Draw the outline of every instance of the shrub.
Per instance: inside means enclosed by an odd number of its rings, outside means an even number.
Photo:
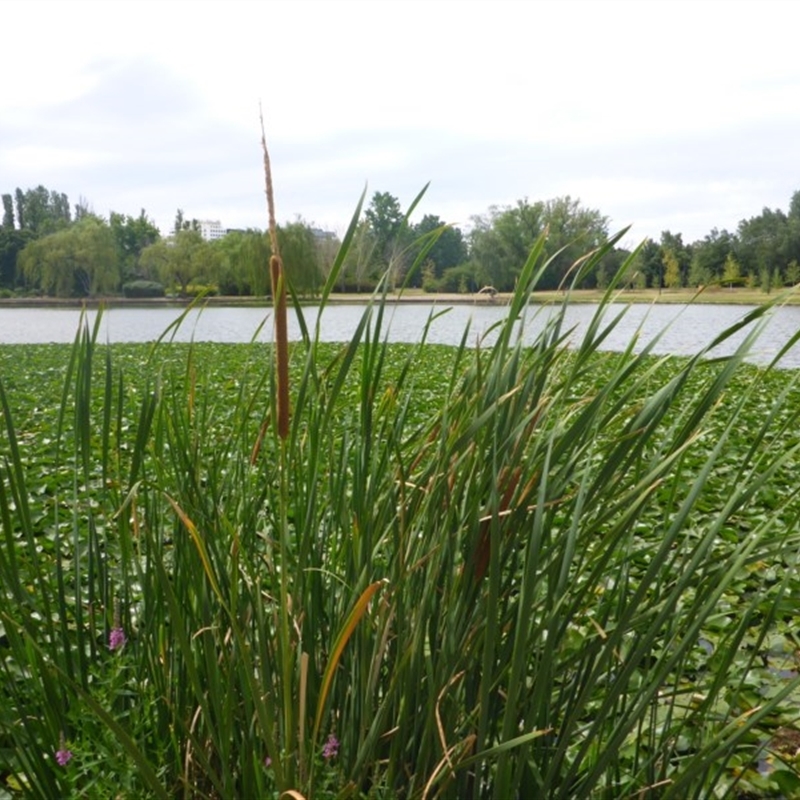
[[[207,296],[205,297],[216,296],[218,293],[218,288],[216,284],[188,284],[186,291],[186,296],[192,297]]]
[[[147,280],[136,280],[124,284],[122,288],[124,296],[128,298],[156,298],[165,296],[165,287],[160,283]]]

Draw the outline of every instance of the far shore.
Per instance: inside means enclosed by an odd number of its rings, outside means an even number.
[[[716,286],[699,291],[695,289],[644,289],[620,290],[613,295],[613,302],[627,304],[686,304],[691,303],[741,305],[759,305],[771,301],[800,306],[800,294],[797,287],[767,294],[759,289],[743,288],[724,288]],[[81,298],[29,297],[0,298],[0,307],[42,308],[123,307],[185,307],[193,302],[191,297],[139,298],[127,298],[119,296]],[[428,293],[418,289],[387,294],[388,302],[445,305],[504,305],[509,303],[513,295],[509,293],[498,293],[493,296],[486,293]],[[266,297],[210,296],[198,301],[200,305],[211,305],[241,307],[271,307],[271,299]],[[364,293],[332,293],[326,301],[330,304],[366,304],[375,296]],[[599,290],[573,290],[569,295],[569,301],[575,303],[600,303],[606,294]],[[550,304],[563,302],[565,294],[560,291],[542,291],[531,294],[531,303]],[[319,297],[303,297],[301,303],[313,306],[319,302]]]

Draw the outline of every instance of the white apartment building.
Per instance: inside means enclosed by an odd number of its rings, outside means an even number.
[[[201,235],[205,241],[213,241],[221,238],[225,236],[227,232],[227,229],[222,227],[220,221],[200,220],[198,223]]]

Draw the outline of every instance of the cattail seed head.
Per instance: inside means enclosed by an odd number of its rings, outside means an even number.
[[[274,323],[277,372],[277,421],[278,433],[281,439],[286,439],[289,432],[289,375],[288,352],[288,336],[285,279],[282,261],[278,255],[272,255],[270,259],[270,270],[274,303]]]

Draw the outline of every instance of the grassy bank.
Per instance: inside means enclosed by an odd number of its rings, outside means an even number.
[[[655,359],[645,352],[601,353],[597,348],[618,319],[601,308],[576,349],[564,349],[563,307],[529,348],[519,342],[513,320],[527,311],[538,268],[534,252],[495,344],[480,349],[385,344],[382,301],[366,309],[351,343],[322,345],[311,328],[291,350],[289,427],[284,435],[276,424],[280,374],[270,345],[102,346],[84,329],[73,347],[0,347],[2,422],[0,477],[0,661],[4,677],[0,707],[0,774],[8,795],[35,797],[567,798],[797,796],[800,783],[792,748],[799,734],[796,624],[798,512],[796,481],[800,400],[796,373],[749,368],[742,362],[751,337],[728,359]]]
[[[700,292],[695,289],[625,289],[614,293],[614,302],[626,304],[683,304],[692,303],[707,304],[760,305],[774,300],[778,292],[767,294],[759,289],[739,288],[728,289],[716,286],[707,288]],[[24,297],[0,299],[0,307],[105,307],[126,306],[138,307],[185,306],[193,302],[192,298],[173,298],[129,299],[114,296],[86,298],[34,298]],[[443,305],[448,304],[509,304],[513,298],[512,293],[499,293],[493,298],[485,294],[431,293],[416,289],[407,289],[401,292],[386,292],[386,302],[394,302]],[[572,289],[567,291],[532,291],[529,296],[529,303],[536,304],[588,303],[603,303],[607,292],[600,290]],[[261,307],[272,303],[269,298],[257,297],[211,296],[202,299],[203,304],[227,306]],[[372,294],[340,293],[332,292],[326,299],[327,304],[367,304],[371,302]],[[787,289],[781,300],[790,305],[800,304],[800,295]],[[299,298],[302,304],[315,305],[321,301],[319,297]]]

